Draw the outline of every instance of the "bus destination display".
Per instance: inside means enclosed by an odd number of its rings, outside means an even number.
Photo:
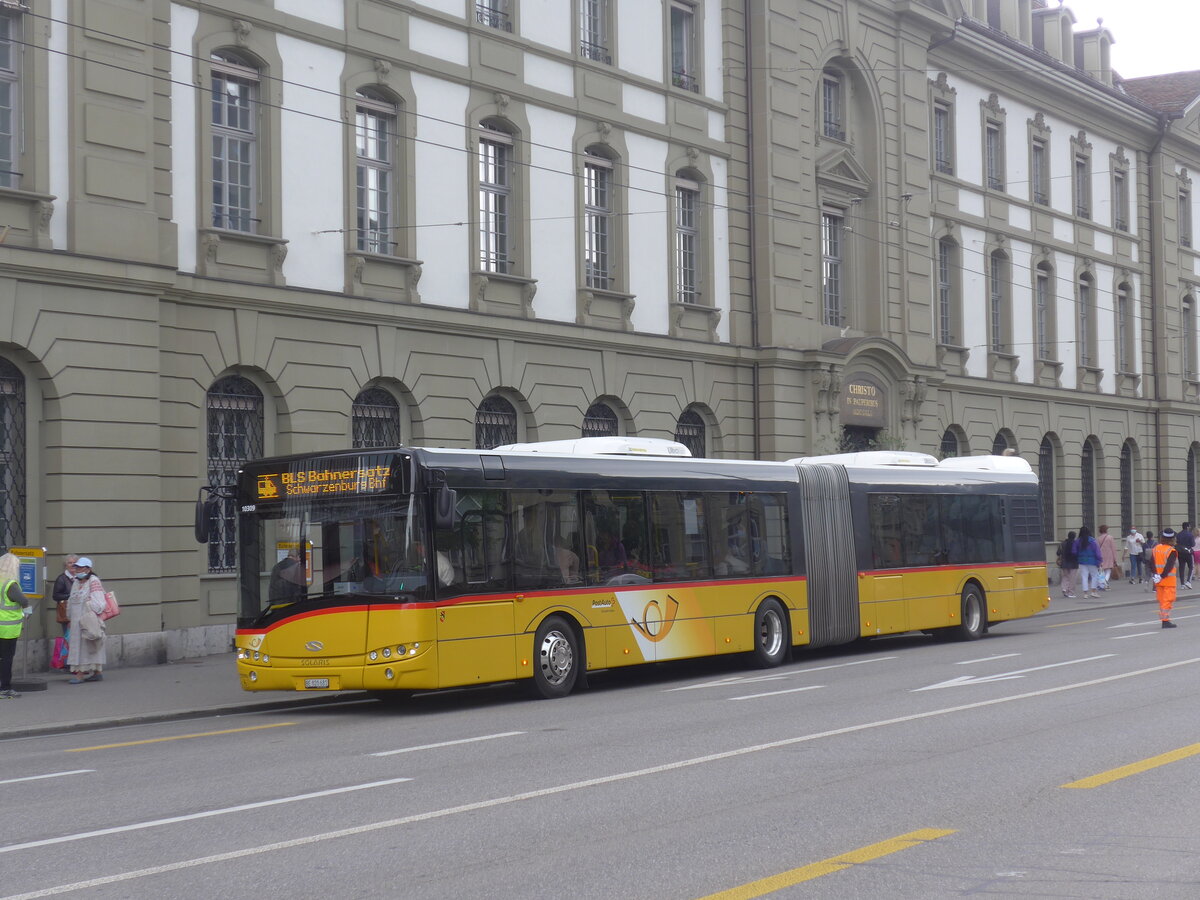
[[[389,485],[390,466],[386,465],[372,465],[349,468],[335,469],[308,468],[298,467],[286,471],[258,473],[255,477],[255,496],[259,502],[279,501],[293,498],[377,493],[385,491]]]

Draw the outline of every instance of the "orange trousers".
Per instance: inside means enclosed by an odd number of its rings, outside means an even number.
[[[1155,590],[1160,612],[1160,620],[1168,620],[1170,617],[1170,612],[1176,600],[1176,584],[1172,583],[1168,585],[1160,583],[1155,586]]]

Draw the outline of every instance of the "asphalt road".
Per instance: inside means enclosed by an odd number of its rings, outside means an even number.
[[[802,655],[781,669],[757,672],[732,659],[670,665],[594,677],[592,689],[561,701],[531,701],[511,685],[417,696],[397,708],[371,702],[0,741],[0,896],[10,897],[167,898],[204,896],[405,898],[690,898],[709,897],[932,898],[948,897],[1193,898],[1200,895],[1200,702],[1200,603],[1177,606],[1178,629],[1163,632],[1149,609],[1113,608],[1006,624],[979,642],[946,644],[913,635]]]

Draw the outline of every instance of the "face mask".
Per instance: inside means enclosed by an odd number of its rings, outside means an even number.
[[[90,577],[90,573],[84,572],[76,573],[75,577],[80,580],[85,580]]]

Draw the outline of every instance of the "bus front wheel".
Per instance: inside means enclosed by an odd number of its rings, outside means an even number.
[[[535,696],[548,699],[563,697],[571,692],[577,681],[581,659],[575,633],[567,621],[559,616],[551,616],[542,623],[536,633],[534,644],[535,666],[532,680]]]
[[[754,649],[756,663],[763,668],[775,667],[783,663],[787,655],[789,633],[786,614],[783,607],[777,599],[769,598],[758,607],[755,614]]]
[[[963,591],[961,598],[960,624],[950,630],[956,639],[966,641],[976,640],[983,636],[986,631],[986,606],[982,591],[977,585],[969,584]]]

